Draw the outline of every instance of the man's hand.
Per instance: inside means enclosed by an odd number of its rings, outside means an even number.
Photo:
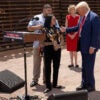
[[[28,31],[31,31],[40,30],[44,27],[41,25],[35,25],[37,26],[32,26],[28,27]]]
[[[89,49],[89,54],[93,54],[95,50],[95,48],[91,47]]]
[[[66,27],[62,26],[61,25],[60,31],[62,32],[66,32]]]
[[[37,28],[39,30],[40,30],[44,27],[42,25],[38,25]]]

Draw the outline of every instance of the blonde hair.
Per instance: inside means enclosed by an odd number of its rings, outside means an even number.
[[[69,5],[68,8],[68,13],[70,13],[70,11],[73,7],[75,10],[75,5]]]
[[[80,8],[86,8],[89,12],[90,8],[87,2],[83,1],[81,2],[79,2],[76,6],[76,10]]]

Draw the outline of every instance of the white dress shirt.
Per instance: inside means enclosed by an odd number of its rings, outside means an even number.
[[[45,20],[45,19],[43,15],[44,14],[37,14],[39,15],[35,15],[34,17],[38,17],[40,19],[38,20],[34,20],[36,19],[30,20],[30,21],[28,25],[28,27],[31,26],[42,25],[43,27]],[[39,41],[34,41],[33,46],[33,48],[38,48],[39,46]],[[41,34],[42,33],[41,30],[35,30],[34,33],[37,34]]]

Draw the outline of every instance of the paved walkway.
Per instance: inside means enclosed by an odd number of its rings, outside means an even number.
[[[47,97],[53,93],[59,94],[57,93],[63,93],[71,91],[75,91],[75,88],[80,85],[81,77],[81,57],[79,52],[78,55],[78,62],[80,66],[80,68],[74,68],[70,69],[67,67],[70,61],[69,57],[69,53],[64,49],[62,50],[62,54],[60,70],[59,75],[59,84],[64,86],[64,88],[62,90],[54,89],[49,93],[48,94],[44,94],[43,92],[45,88],[45,85],[43,83],[42,78],[43,60],[42,62],[41,71],[41,75],[39,81],[39,85],[35,86],[37,87],[30,88],[30,86],[29,86],[32,79],[33,61],[32,51],[31,49],[27,49],[27,61],[28,83],[28,94],[31,95],[38,95],[41,100],[46,100]],[[24,69],[23,50],[21,49],[17,49],[19,50],[14,50],[3,52],[0,53],[0,71],[7,69],[13,72],[17,75],[24,79]],[[100,100],[100,62],[100,50],[97,54],[95,66],[95,71],[96,87],[96,91],[88,94],[89,100]],[[26,92],[24,92],[25,88],[23,87],[10,94],[0,93],[0,97],[3,97],[7,98],[13,97],[18,95],[22,95]],[[0,98],[0,99],[1,100],[3,99]]]

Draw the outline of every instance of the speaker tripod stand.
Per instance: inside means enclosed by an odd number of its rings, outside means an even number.
[[[20,100],[39,100],[38,96],[34,95],[36,96],[32,96],[28,95],[27,86],[27,68],[26,55],[26,44],[25,43],[23,44],[24,48],[24,70],[25,84],[25,95],[21,96],[13,97],[15,98],[12,97],[8,100],[17,100],[15,99]]]

